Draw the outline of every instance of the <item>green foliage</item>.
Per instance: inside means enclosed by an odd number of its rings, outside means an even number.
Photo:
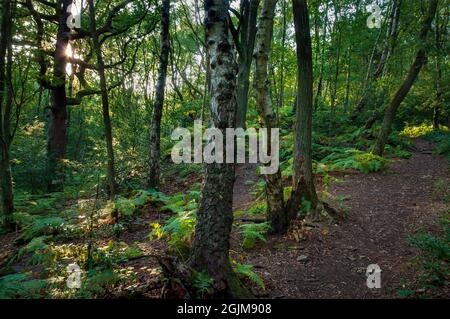
[[[28,298],[26,299],[42,298],[46,296],[46,289],[48,285],[48,281],[44,279],[33,279],[29,273],[17,273],[15,274],[7,275],[0,278],[0,299],[5,299]]]
[[[425,138],[435,143],[436,144],[436,148],[434,152],[435,154],[442,155],[446,157],[449,162],[450,160],[450,131],[442,129],[443,130],[437,130],[430,133],[425,136]]]
[[[163,229],[168,238],[168,242],[172,250],[174,250],[179,256],[183,257],[187,257],[192,241],[195,228],[196,220],[196,215],[195,211],[184,211],[178,213],[174,216],[169,219]]]
[[[64,193],[54,193],[43,195],[32,195],[28,193],[24,192],[23,193],[19,193],[15,196],[14,201],[15,207],[18,212],[25,213],[32,215],[39,215],[44,214],[46,215],[58,213],[59,211],[63,209]]]
[[[444,284],[450,274],[450,221],[449,216],[447,213],[443,218],[441,223],[444,230],[444,235],[440,236],[422,232],[408,238],[408,241],[413,245],[417,247],[422,251],[423,255],[420,259],[420,263],[426,273],[422,279],[427,287],[439,286]]]
[[[127,261],[138,258],[142,256],[142,252],[136,243],[130,246],[124,242],[119,242],[109,241],[107,245],[102,247],[98,247],[93,250],[92,254],[93,264],[89,266],[99,267],[103,269],[111,268],[116,265],[127,262]]]
[[[340,170],[355,169],[360,171],[364,173],[376,172],[382,170],[385,166],[387,164],[387,160],[381,157],[369,152],[363,152],[358,150],[352,149],[348,149],[336,148],[334,153],[330,154],[320,162],[326,166],[328,170]]]
[[[161,211],[169,211],[175,213],[174,215],[167,220],[164,226],[162,226],[158,223],[153,223],[149,226],[153,229],[149,235],[149,240],[166,238],[171,249],[179,256],[183,258],[187,258],[190,248],[195,228],[196,220],[197,203],[200,197],[200,192],[196,190],[191,190],[185,193],[178,193],[166,198],[165,205],[160,208]]]
[[[119,272],[121,271],[110,268],[103,269],[99,268],[95,268],[87,272],[86,276],[82,277],[81,284],[82,284],[80,289],[76,290],[74,297],[84,299],[89,299],[103,297],[109,292],[113,291],[115,286],[116,287],[120,284],[130,280],[130,274]]]
[[[28,224],[24,225],[21,235],[16,239],[19,241],[27,242],[31,240],[35,237],[46,235],[53,235],[57,234],[62,231],[64,226],[66,222],[63,218],[56,216],[34,216]],[[25,216],[19,215],[20,220]]]
[[[213,279],[205,272],[194,272],[194,277],[192,281],[192,286],[195,288],[196,292],[198,298],[203,298],[212,292],[213,288]]]
[[[235,262],[237,261],[232,261],[232,265],[234,270],[239,276],[248,278],[249,279],[260,287],[265,290],[265,285],[263,279],[253,271],[253,265],[247,264],[242,264]]]
[[[265,234],[271,226],[266,222],[262,223],[244,224],[239,226],[240,232],[244,237],[242,245],[243,249],[249,249],[253,248],[256,244],[258,240],[266,242]]]
[[[165,235],[164,228],[158,223],[151,223],[150,226],[152,229],[149,235],[149,239],[152,240],[156,238],[157,240],[161,239]]]
[[[134,196],[130,198],[126,198],[119,196],[115,199],[112,209],[117,209],[119,215],[126,218],[130,218],[139,211],[139,209],[143,207],[148,204],[165,204],[171,201],[171,197],[152,189],[148,191],[144,190],[140,190],[136,191]]]
[[[433,129],[432,125],[429,125],[425,123],[420,124],[422,125],[411,126],[407,125],[398,135],[403,136],[411,138],[415,138],[423,136],[428,134],[432,132],[434,130]]]
[[[9,263],[19,260],[23,257],[28,254],[33,254],[28,263],[31,264],[40,264],[44,263],[48,261],[53,257],[46,242],[49,238],[49,236],[41,236],[32,239],[28,244],[23,247],[19,249],[18,253],[11,259]]]
[[[176,213],[180,213],[187,210],[191,210],[196,209],[197,205],[197,201],[199,200],[200,196],[200,192],[195,190],[191,190],[186,193],[178,193],[171,196],[165,201],[165,205],[160,208],[160,211],[170,211]]]

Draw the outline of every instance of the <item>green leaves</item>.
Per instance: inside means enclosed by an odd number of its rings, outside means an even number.
[[[17,239],[20,241],[24,241],[26,242],[31,240],[36,237],[43,235],[54,235],[62,230],[63,226],[66,222],[66,220],[60,217],[54,216],[43,217],[39,216],[40,217],[34,217],[31,222],[24,227],[21,236]]]
[[[43,279],[32,279],[31,275],[27,273],[18,273],[14,274],[8,275],[0,278],[0,299],[30,298],[40,298],[45,297],[48,281]]]
[[[336,148],[334,152],[324,158],[320,163],[326,165],[326,168],[328,171],[339,170],[356,169],[364,173],[376,172],[384,169],[385,165],[387,164],[387,160],[379,156],[373,154],[369,152],[363,152],[358,150],[352,149],[340,148]]]
[[[196,272],[195,271],[193,280],[192,285],[195,288],[199,298],[203,298],[212,291],[213,285],[213,279],[205,272]]]
[[[449,263],[450,261],[450,225],[449,216],[447,213],[443,218],[441,223],[444,230],[444,235],[440,236],[436,236],[428,233],[421,232],[413,236],[408,238],[409,243],[421,250],[423,254],[420,258],[421,265],[425,271],[425,276],[420,279],[427,285],[440,285],[444,284],[446,279],[450,273]]]
[[[265,223],[251,224],[244,224],[239,226],[240,232],[244,237],[243,244],[242,242],[242,247],[245,249],[249,249],[253,248],[256,244],[258,240],[266,243],[266,239],[265,235],[267,231],[270,227],[268,223],[264,222]]]
[[[242,264],[235,262],[237,261],[232,261],[232,265],[234,270],[237,274],[241,276],[246,277],[263,289],[265,290],[265,285],[263,279],[253,271],[253,265],[247,264]]]

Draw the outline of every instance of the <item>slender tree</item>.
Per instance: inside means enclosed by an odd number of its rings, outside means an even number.
[[[389,21],[389,25],[386,36],[383,51],[377,68],[374,73],[373,77],[376,79],[383,75],[385,68],[386,64],[393,52],[395,48],[399,31],[399,24],[402,0],[392,0],[392,6],[391,13]]]
[[[435,46],[436,52],[435,61],[435,84],[436,100],[433,107],[433,116],[432,121],[433,125],[433,129],[439,129],[440,113],[442,108],[443,100],[442,68],[442,57],[445,55],[444,42],[445,41],[441,40],[447,36],[447,30],[446,26],[448,21],[448,13],[441,23],[440,19],[441,20],[438,13],[436,17],[435,30]]]
[[[352,117],[354,121],[363,111],[368,101],[370,89],[372,87],[372,83],[384,75],[387,64],[394,51],[397,41],[399,31],[402,0],[392,0],[392,5],[389,23],[384,41],[383,49],[379,63],[374,72],[371,72],[375,62],[375,56],[377,51],[378,43],[380,42],[382,34],[382,28],[380,31],[372,51],[369,62],[365,79],[363,83],[363,88],[361,97],[356,107],[356,111]],[[375,117],[369,119],[365,126],[369,128],[375,122]]]
[[[339,18],[340,7],[336,3],[334,9],[335,27],[336,31],[333,33],[337,33],[336,54],[336,58],[335,71],[332,88],[331,95],[331,108],[330,106],[332,118],[333,119],[335,111],[336,97],[338,84],[338,80],[340,72],[341,47],[342,39],[342,33]],[[331,121],[330,124],[331,126]]]
[[[190,259],[194,269],[205,271],[215,280],[216,297],[240,297],[249,296],[232,270],[229,254],[230,242],[230,236],[233,220],[232,206],[233,198],[233,188],[235,177],[235,164],[229,163],[212,163],[206,165],[206,173],[197,215],[197,221]],[[237,67],[234,61],[232,41],[229,37],[228,0],[208,0],[204,2],[205,12],[206,43],[210,58],[211,78],[211,94],[210,111],[214,127],[220,130],[225,137],[225,129],[235,127],[236,100],[235,96]]]
[[[320,62],[320,66],[319,77],[318,81],[317,88],[314,100],[314,107],[315,111],[318,107],[318,104],[319,98],[322,94],[323,84],[323,80],[325,61],[325,53],[327,33],[328,23],[328,2],[327,0],[325,7],[325,15],[323,25],[323,34],[321,47]],[[317,37],[317,42],[320,43],[320,39],[321,38]]]
[[[314,183],[314,179],[312,171],[312,123],[313,101],[313,76],[312,53],[308,8],[306,0],[292,0],[293,7],[295,30],[295,37],[297,45],[297,75],[298,79],[297,94],[298,97],[297,102],[294,132],[294,152],[293,183],[292,194],[287,206],[289,217],[295,219],[302,199],[310,201],[314,210],[319,202]]]
[[[258,8],[260,0],[241,0],[240,6],[239,23],[239,28],[236,30],[230,20],[230,29],[233,35],[235,44],[238,52],[238,75],[236,92],[237,100],[236,127],[245,127],[247,110],[250,81],[250,72],[255,41],[257,17]]]
[[[414,83],[423,66],[427,61],[426,45],[427,39],[427,35],[431,27],[431,24],[436,13],[437,5],[438,0],[430,0],[430,4],[428,12],[423,21],[421,30],[419,36],[421,46],[417,53],[414,61],[404,81],[392,99],[388,107],[386,108],[382,125],[373,152],[377,155],[382,156],[384,152],[384,148],[388,137],[391,131],[391,127],[397,110],[400,105],[410,90]]]
[[[153,110],[153,116],[150,131],[149,167],[149,170],[147,180],[147,186],[151,188],[159,186],[160,176],[160,146],[161,124],[162,113],[164,101],[164,97],[166,82],[167,70],[170,48],[169,34],[170,16],[170,0],[163,0],[161,11],[160,49],[159,60],[158,77],[156,87],[156,95]]]
[[[269,54],[271,49],[273,32],[273,25],[277,0],[263,0],[262,10],[259,18],[256,39],[254,55],[255,61],[255,94],[257,107],[263,123],[269,132],[267,142],[269,150],[272,131],[272,128],[276,128],[277,124],[277,119],[276,114],[273,109],[269,88],[268,70]],[[278,169],[276,173],[265,175],[267,203],[267,218],[271,225],[271,229],[273,233],[282,233],[286,231],[287,227],[287,219],[284,208],[283,187],[280,169]]]
[[[105,140],[107,148],[107,175],[109,196],[112,201],[115,198],[116,192],[115,169],[113,144],[112,139],[112,127],[110,115],[110,110],[108,94],[107,82],[105,71],[105,65],[101,49],[101,45],[99,41],[98,32],[96,23],[95,10],[93,0],[88,0],[90,21],[90,30],[91,32],[93,49],[97,59],[97,71],[99,76],[101,96],[103,121],[105,133]]]
[[[1,32],[0,47],[0,182],[3,213],[3,224],[6,229],[12,229],[13,224],[12,219],[12,214],[14,210],[13,199],[13,189],[11,168],[10,159],[10,148],[12,139],[11,128],[11,116],[13,104],[12,95],[12,48],[12,0],[2,0],[2,6],[1,23],[0,28]]]

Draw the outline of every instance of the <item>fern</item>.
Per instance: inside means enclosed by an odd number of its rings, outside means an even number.
[[[63,226],[66,222],[63,218],[55,216],[50,216],[46,217],[34,217],[29,224],[23,227],[23,231],[21,235],[18,239],[19,243],[21,241],[27,242],[31,240],[35,237],[46,235],[52,235],[56,234],[62,230]]]
[[[270,227],[268,223],[264,222],[265,223],[251,224],[244,224],[239,226],[240,230],[241,228],[241,233],[244,237],[243,244],[242,242],[242,247],[245,249],[249,249],[253,248],[258,240],[265,242],[266,242],[265,234]]]
[[[167,223],[163,228],[165,233],[167,233],[169,237],[169,244],[174,247],[183,246],[190,246],[190,245],[195,228],[196,220],[196,216],[195,212],[191,211],[185,211],[178,214],[169,219]]]
[[[235,262],[237,261],[232,261],[232,263],[234,270],[238,275],[249,278],[249,279],[260,287],[265,290],[265,285],[263,279],[253,271],[253,265],[247,264],[242,264]]]
[[[355,169],[360,171],[364,173],[375,172],[382,170],[386,166],[387,160],[381,157],[374,154],[353,149],[345,149],[329,155],[322,160],[321,163],[327,165],[328,170],[340,170]]]
[[[159,239],[163,238],[163,237],[165,234],[163,227],[158,223],[151,223],[150,226],[152,229],[151,233],[149,235],[149,239],[152,240],[155,238],[159,240]]]
[[[40,298],[45,297],[46,293],[46,289],[48,285],[48,281],[43,279],[31,279],[31,275],[27,273],[19,273],[15,274],[7,275],[0,278],[0,299],[30,298]]]
[[[213,286],[213,279],[205,272],[195,272],[193,277],[194,277],[192,281],[192,286],[194,287],[199,298],[203,298],[210,293],[211,293]]]
[[[16,261],[21,259],[27,254],[33,253],[34,254],[31,258],[28,263],[33,265],[42,263],[50,258],[49,249],[48,251],[49,246],[44,242],[49,239],[49,236],[41,236],[32,239],[27,245],[21,248],[18,252],[9,262],[9,264]]]

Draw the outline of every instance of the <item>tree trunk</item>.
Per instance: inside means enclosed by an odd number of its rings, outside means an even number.
[[[215,284],[216,298],[243,297],[249,297],[249,293],[241,284],[232,269],[229,256],[230,240],[230,234],[233,222],[232,204],[233,200],[233,188],[235,177],[235,163],[212,163],[206,165],[206,175],[197,214],[197,221],[190,259],[192,267],[199,271],[206,271],[214,280]],[[220,130],[225,137],[226,128],[235,128],[236,101],[235,96],[237,67],[234,61],[232,44],[229,35],[229,24],[228,16],[229,2],[225,0],[207,0],[205,4],[205,17],[206,41],[211,63],[211,101],[210,106],[211,116],[214,127]]]
[[[323,27],[323,39],[321,55],[319,78],[318,82],[317,89],[314,101],[314,110],[317,110],[318,106],[318,100],[322,93],[324,67],[325,63],[324,59],[326,43],[327,32],[328,18],[328,3],[327,1],[325,11],[325,15]],[[318,42],[320,41],[319,39]]]
[[[442,51],[441,34],[441,30],[443,30],[445,36],[445,29],[446,23],[445,19],[442,28],[439,23],[439,13],[436,17],[435,36],[436,55],[435,60],[435,80],[436,100],[433,109],[433,120],[432,118],[433,129],[435,130],[439,129],[439,118],[442,100],[442,89],[441,82],[442,76],[441,59],[441,55],[445,53]]]
[[[155,101],[154,105],[152,122],[150,130],[149,168],[147,180],[147,186],[150,188],[155,188],[159,186],[160,180],[160,146],[161,124],[162,113],[164,101],[164,97],[166,82],[167,70],[170,47],[169,35],[170,15],[170,0],[164,0],[163,3],[161,12],[160,53],[160,57],[158,72]]]
[[[312,122],[313,100],[313,76],[312,55],[311,40],[309,24],[309,15],[306,0],[293,0],[293,6],[295,30],[295,35],[297,46],[297,59],[298,95],[296,117],[296,121],[294,129],[294,135],[295,139],[294,150],[293,185],[292,194],[288,204],[288,209],[289,219],[296,218],[302,199],[308,200],[312,205],[314,210],[318,203],[318,197],[315,188],[312,170]]]
[[[371,73],[372,67],[373,66],[375,53],[382,34],[381,29],[376,42],[373,48],[368,67],[367,72],[363,86],[363,92],[356,108],[356,111],[352,117],[354,121],[362,112],[365,107],[368,100],[368,96],[372,81],[376,80],[384,74],[385,67],[394,50],[396,43],[399,30],[400,12],[402,0],[392,0],[394,1],[389,23],[388,31],[387,32],[384,47],[380,61],[375,72]]]
[[[64,190],[64,173],[63,160],[66,156],[67,142],[67,108],[66,83],[66,64],[67,64],[65,51],[69,41],[69,28],[67,25],[67,19],[70,13],[67,12],[67,8],[72,2],[72,0],[61,0],[62,5],[57,5],[56,10],[59,17],[55,51],[54,55],[53,84],[50,91],[51,99],[51,105],[49,113],[47,151],[47,173],[48,183],[47,187],[49,192],[59,192]]]
[[[391,15],[390,17],[389,26],[386,37],[384,47],[380,61],[378,66],[374,74],[374,79],[378,78],[384,74],[386,64],[393,51],[395,47],[398,34],[399,30],[399,24],[400,12],[402,0],[393,0]]]
[[[274,17],[277,0],[264,0],[261,13],[258,24],[254,54],[255,62],[255,92],[257,108],[265,126],[269,132],[267,142],[267,149],[270,149],[270,139],[271,129],[277,127],[277,118],[272,106],[272,102],[269,89],[268,68],[269,55],[272,43]],[[275,174],[265,174],[267,203],[267,219],[271,225],[271,231],[274,233],[284,233],[287,229],[287,220],[284,208],[283,189],[281,174],[279,168]]]
[[[339,73],[340,71],[340,64],[341,48],[341,44],[342,34],[339,27],[338,28],[338,34],[339,32],[337,47],[336,63],[333,90],[331,96],[331,112],[332,118],[333,118],[335,111],[335,103],[337,91]]]
[[[90,29],[92,37],[93,48],[97,58],[97,69],[99,74],[102,106],[102,111],[105,133],[105,140],[107,148],[107,178],[109,190],[109,197],[112,201],[115,197],[116,192],[115,175],[114,153],[112,139],[112,128],[109,110],[109,106],[108,91],[106,81],[105,68],[96,26],[95,10],[93,0],[88,0],[90,20]]]
[[[12,5],[10,0],[2,0],[1,32],[0,49],[0,186],[3,212],[2,217],[4,227],[11,231],[13,227],[12,214],[14,210],[13,199],[13,189],[10,159],[11,131],[10,117],[12,108],[12,92],[11,88],[12,64]]]
[[[348,47],[347,56],[347,65],[346,84],[346,89],[344,107],[344,112],[347,112],[349,103],[350,86],[351,68],[351,46]]]
[[[385,112],[382,127],[379,133],[376,144],[373,151],[376,155],[382,156],[384,152],[384,148],[391,130],[392,123],[395,117],[395,114],[398,108],[408,93],[415,81],[421,69],[427,60],[426,52],[424,46],[426,46],[427,35],[431,27],[431,24],[435,15],[437,6],[437,0],[430,0],[430,6],[426,17],[425,17],[419,38],[422,46],[417,53],[414,61],[405,80],[391,101]]]
[[[241,3],[242,10],[240,29],[240,34],[238,64],[237,95],[236,127],[245,127],[247,110],[250,81],[250,73],[252,61],[252,56],[254,47],[256,30],[257,11],[258,9],[259,0],[243,0]]]
[[[281,50],[282,48],[280,63],[281,67],[280,72],[280,80],[279,87],[280,85],[279,97],[276,112],[277,122],[278,124],[279,116],[279,110],[284,107],[285,94],[284,85],[284,79],[285,75],[284,71],[285,65],[285,52],[286,48],[285,47],[286,39],[287,19],[286,14],[287,0],[282,0],[282,11],[283,17],[282,28]]]

